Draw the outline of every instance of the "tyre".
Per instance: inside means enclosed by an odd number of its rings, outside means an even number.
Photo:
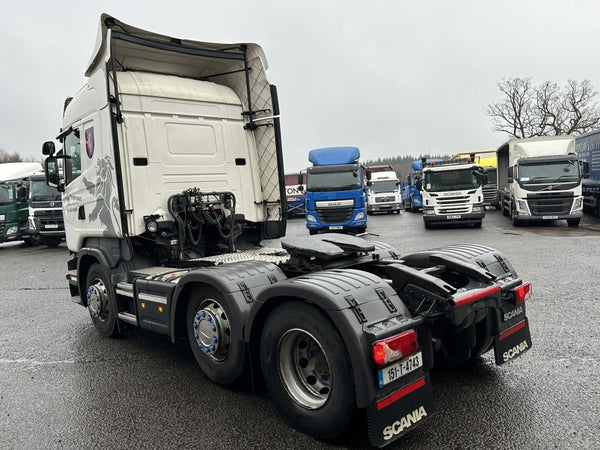
[[[312,235],[318,234],[318,231],[313,229],[309,229],[309,234]]]
[[[517,227],[521,225],[521,223],[517,218],[516,211],[514,207],[512,207],[511,210],[511,217],[513,225],[513,226]]]
[[[575,219],[568,219],[567,222],[568,226],[571,227],[575,227],[579,226],[580,220],[579,218]]]
[[[86,301],[93,324],[100,335],[108,337],[116,337],[121,335],[117,325],[118,317],[117,319],[116,303],[113,291],[100,264],[96,263],[89,268],[86,280]]]
[[[239,314],[234,314],[235,306],[213,287],[196,287],[191,293],[186,312],[186,326],[189,342],[194,356],[202,371],[213,381],[219,384],[227,385],[236,381],[245,369],[246,351],[241,334],[243,324],[239,323]]]
[[[57,247],[60,243],[62,239],[60,236],[48,236],[46,237],[42,237],[41,239],[41,243],[49,247]]]
[[[260,359],[266,385],[277,409],[286,420],[297,429],[320,440],[332,439],[342,433],[351,421],[355,404],[355,391],[352,368],[345,345],[335,327],[327,317],[317,308],[302,302],[288,302],[277,307],[266,320],[261,337]]]
[[[475,228],[481,228],[482,226],[482,220],[480,220],[475,222],[474,221],[473,226]]]

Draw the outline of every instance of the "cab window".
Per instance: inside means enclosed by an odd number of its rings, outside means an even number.
[[[78,130],[74,130],[64,137],[64,152],[67,157],[65,160],[64,169],[65,184],[68,184],[81,175],[81,163],[80,140],[80,134]]]

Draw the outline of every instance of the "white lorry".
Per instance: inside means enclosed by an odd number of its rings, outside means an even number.
[[[423,205],[423,218],[425,227],[430,228],[435,224],[446,224],[453,223],[470,224],[476,227],[481,227],[485,212],[484,199],[482,187],[486,182],[487,178],[485,171],[479,164],[468,159],[423,164],[423,176],[421,188],[421,193]]]
[[[575,140],[573,136],[545,136],[523,139],[513,139],[499,147],[497,151],[498,175],[498,194],[503,214],[511,217],[515,227],[526,221],[545,221],[566,219],[568,226],[578,226],[583,213],[583,203],[580,164],[575,151]]]
[[[366,183],[368,184],[367,197],[367,213],[370,214],[377,212],[391,212],[400,213],[401,202],[399,186],[400,182],[398,179],[395,171],[372,171],[370,181]]]
[[[99,334],[114,337],[134,326],[188,341],[202,372],[215,383],[228,384],[245,377],[267,388],[278,410],[294,427],[319,439],[330,439],[345,431],[356,408],[367,411],[369,440],[375,446],[387,445],[431,417],[433,399],[429,371],[436,360],[460,365],[494,348],[497,364],[503,364],[531,347],[525,304],[532,287],[521,280],[508,260],[495,249],[474,245],[461,245],[403,256],[386,244],[335,233],[281,239],[281,248],[269,249],[253,246],[262,239],[285,235],[285,190],[276,89],[265,78],[266,58],[257,44],[220,44],[178,39],[132,27],[103,14],[97,44],[87,72],[88,82],[65,106],[58,153],[53,141],[44,142],[46,182],[63,192],[63,209],[67,244],[72,256],[67,265],[70,292],[75,302],[86,307]]]

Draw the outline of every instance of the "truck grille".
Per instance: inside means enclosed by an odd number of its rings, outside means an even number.
[[[564,195],[549,194],[549,195],[540,194],[528,196],[527,201],[531,214],[535,216],[554,215],[565,215],[570,213],[571,211],[573,200],[573,193],[569,193]]]
[[[394,196],[382,196],[380,197],[376,197],[375,199],[375,203],[392,202],[394,201]]]
[[[42,230],[46,229],[46,225],[58,225],[58,228],[52,228],[58,230],[64,230],[62,210],[38,210],[38,211],[34,211],[34,215],[39,221]]]
[[[498,203],[498,195],[497,190],[495,186],[487,187],[484,186],[483,189],[484,204],[489,205]]]
[[[349,207],[321,208],[317,208],[317,213],[320,221],[324,223],[341,223],[351,221],[354,208],[351,206]]]
[[[461,214],[470,212],[469,196],[457,196],[455,197],[439,197],[436,199],[438,204],[438,214]]]

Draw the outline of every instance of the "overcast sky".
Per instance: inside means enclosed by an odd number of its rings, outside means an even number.
[[[548,80],[563,86],[570,80],[590,80],[595,89],[600,90],[600,59],[596,53],[600,35],[600,1],[524,0],[494,2],[478,0],[303,0],[143,1],[139,0],[99,1],[35,0],[3,2],[0,20],[0,149],[40,160],[42,141],[54,139],[60,129],[63,100],[85,84],[84,71],[91,56],[101,13],[106,12],[128,24],[175,37],[214,42],[256,42],[263,47],[269,64],[268,79],[278,87],[286,173],[308,166],[307,153],[312,148],[341,145],[359,146],[364,159],[398,155],[443,154],[497,148],[507,137],[492,131],[492,123],[485,113],[487,105],[500,99],[497,84],[502,78],[531,77],[535,86]]]

